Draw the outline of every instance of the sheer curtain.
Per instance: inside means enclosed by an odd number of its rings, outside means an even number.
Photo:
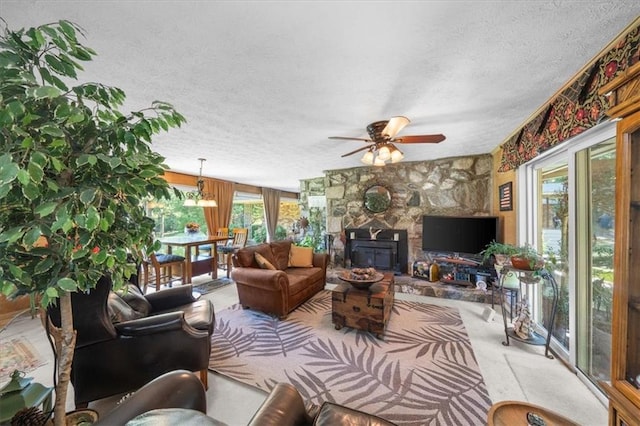
[[[207,225],[209,235],[215,235],[218,228],[225,227],[229,227],[235,189],[235,184],[232,182],[221,181],[207,178],[203,178],[205,183],[204,192],[213,196],[219,206],[215,207],[203,207],[204,215]]]
[[[275,234],[278,218],[280,203],[280,191],[278,190],[267,188],[262,188],[265,219],[267,232],[267,242],[275,241]]]

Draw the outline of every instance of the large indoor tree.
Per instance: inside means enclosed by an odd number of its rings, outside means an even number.
[[[145,215],[144,198],[164,199],[170,195],[171,189],[162,176],[166,168],[164,158],[151,149],[152,135],[181,125],[185,119],[166,102],[153,102],[147,110],[128,113],[119,112],[126,97],[122,90],[97,83],[78,83],[78,72],[82,70],[81,62],[93,60],[94,51],[79,42],[82,30],[67,20],[27,29],[11,30],[5,24],[0,41],[0,230],[0,283],[3,295],[10,297],[31,294],[44,307],[57,302],[61,311],[61,342],[57,342],[58,370],[54,419],[56,425],[65,425],[65,404],[75,343],[70,293],[86,291],[94,287],[101,276],[108,273],[117,289],[134,274],[143,254],[158,248],[159,243],[152,239],[153,221]]]

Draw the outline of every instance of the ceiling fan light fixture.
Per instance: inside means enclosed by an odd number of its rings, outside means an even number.
[[[204,192],[204,186],[205,184],[202,178],[202,172],[203,162],[207,160],[203,158],[199,158],[200,164],[200,170],[197,182],[197,190],[185,193],[185,199],[182,206],[189,207],[217,207],[217,202],[208,194]]]
[[[400,161],[404,158],[404,154],[398,149],[394,146],[394,148],[391,152],[391,161],[392,163],[396,163]]]
[[[378,151],[378,158],[382,160],[382,161],[386,161],[390,159],[391,157],[391,152],[389,146],[389,144],[384,144]]]
[[[372,122],[366,127],[369,138],[354,137],[332,136],[328,139],[350,140],[365,141],[368,145],[354,150],[340,156],[345,157],[367,150],[361,159],[365,165],[383,166],[387,163],[396,163],[404,159],[404,154],[394,144],[408,144],[439,143],[447,138],[442,134],[435,134],[413,135],[396,137],[397,133],[401,131],[410,121],[407,117],[401,116],[395,116],[388,120],[383,120]]]
[[[370,150],[368,150],[363,156],[361,160],[364,164],[371,165],[375,164],[374,163],[374,155],[372,151]]]

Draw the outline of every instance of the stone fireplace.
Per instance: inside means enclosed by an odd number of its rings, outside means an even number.
[[[378,167],[362,167],[326,171],[324,177],[301,181],[301,207],[304,213],[309,211],[308,196],[325,196],[326,206],[323,210],[327,234],[331,236],[332,245],[330,249],[332,266],[345,267],[347,259],[352,260],[351,232],[355,232],[356,239],[370,239],[369,229],[382,230],[375,240],[394,241],[395,232],[406,235],[406,243],[398,244],[398,256],[399,270],[406,274],[414,260],[426,259],[421,247],[422,237],[422,216],[426,214],[456,216],[490,215],[492,200],[491,182],[492,158],[490,154],[439,159],[431,161],[404,162]],[[372,213],[364,207],[364,192],[373,185],[381,185],[391,192],[391,205],[382,213]],[[405,246],[406,258],[402,254],[401,245]]]

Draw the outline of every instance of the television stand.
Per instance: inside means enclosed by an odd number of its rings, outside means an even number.
[[[442,283],[470,286],[475,286],[476,282],[483,281],[489,284],[492,276],[492,267],[483,266],[481,262],[468,258],[453,256],[439,256],[432,259],[437,263],[439,270],[439,279]]]
[[[476,260],[460,257],[437,257],[433,259],[437,262],[445,262],[458,264],[462,265],[473,266],[477,266],[481,264],[481,262],[475,261]]]

